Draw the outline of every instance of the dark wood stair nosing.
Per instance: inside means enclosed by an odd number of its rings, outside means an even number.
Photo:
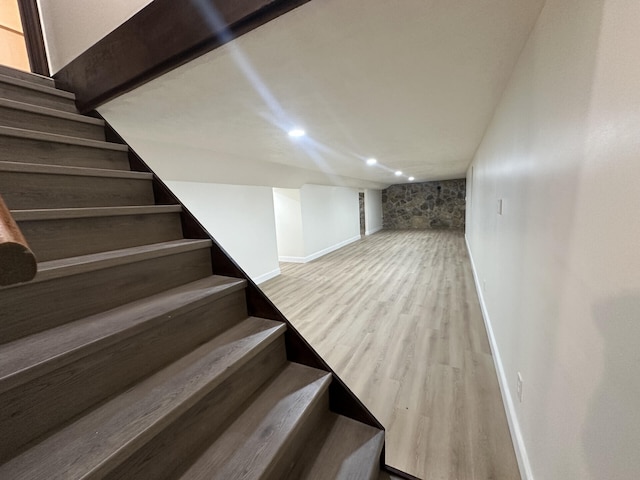
[[[104,120],[102,120],[78,114],[35,105],[3,98],[0,98],[0,108],[6,108],[14,110],[18,110],[36,114],[68,120],[98,126],[105,126]]]
[[[70,136],[20,128],[4,126],[0,126],[0,137],[8,137],[41,142],[57,143],[82,147],[127,152],[128,146],[121,144]]]
[[[6,76],[20,79],[25,81],[55,88],[55,81],[50,77],[31,72],[29,72],[13,68],[6,65],[0,65],[0,74]]]
[[[175,316],[213,302],[246,287],[246,280],[213,275],[206,278],[140,299],[91,316],[16,340],[0,347],[0,357],[6,359],[0,367],[0,393],[16,387],[31,380],[139,333],[151,329],[157,324],[167,320],[163,317],[167,315]],[[23,352],[37,350],[38,355],[24,356]],[[59,344],[63,342],[65,346],[51,349],[51,342]],[[45,353],[37,345],[45,345]],[[158,302],[163,306],[158,311]],[[75,344],[70,339],[79,339]],[[152,305],[157,309],[153,312]]]
[[[9,75],[4,75],[0,70],[0,83],[8,84],[14,86],[20,87],[38,92],[47,94],[64,99],[75,101],[75,94],[54,87],[50,87],[14,77]]]
[[[150,173],[126,170],[117,170],[86,167],[52,165],[17,162],[12,162],[0,161],[0,172],[24,173],[35,174],[58,175],[78,176],[87,177],[120,178],[139,180],[151,180],[154,175]]]
[[[73,257],[38,263],[38,272],[31,282],[4,287],[0,287],[0,290],[7,290],[39,282],[47,281],[57,278],[95,271],[136,262],[197,250],[210,248],[212,244],[211,239],[185,239],[127,248]]]
[[[168,213],[178,213],[182,211],[181,205],[150,205],[148,206],[128,206],[106,207],[89,207],[69,208],[47,209],[36,209],[14,210],[11,211],[13,218],[18,222],[49,220],[109,217],[133,215],[148,215]]]

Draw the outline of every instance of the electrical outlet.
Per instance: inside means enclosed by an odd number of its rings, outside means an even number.
[[[523,383],[522,376],[520,372],[518,372],[517,375],[517,396],[519,400],[521,404],[523,400]]]

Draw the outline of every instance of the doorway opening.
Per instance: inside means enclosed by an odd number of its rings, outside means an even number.
[[[4,67],[34,73],[48,77],[50,74],[44,41],[37,0],[0,0],[0,70]]]
[[[360,235],[361,237],[365,236],[366,229],[365,216],[365,200],[364,196],[365,196],[364,192],[360,192],[359,195],[359,208],[360,216],[359,214],[360,220],[359,219],[360,227]]]
[[[9,67],[28,72],[31,72],[19,6],[17,0],[0,0],[0,65],[4,65]]]

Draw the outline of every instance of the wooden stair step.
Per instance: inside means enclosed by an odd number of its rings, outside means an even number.
[[[31,72],[27,72],[3,65],[0,65],[0,74],[3,75],[13,77],[40,85],[49,86],[47,87],[55,88],[55,83],[53,79],[49,77],[47,77],[37,74]]]
[[[22,102],[0,98],[0,124],[7,127],[20,128],[101,141],[105,141],[104,121],[99,119]]]
[[[151,376],[57,432],[0,467],[0,478],[43,480],[82,478],[101,478],[177,419],[275,341],[283,342],[283,334],[286,328],[285,324],[267,320],[250,317],[211,340],[162,370]]]
[[[126,145],[75,137],[19,128],[0,126],[0,161],[19,162],[112,169],[129,170],[128,149]]]
[[[120,340],[134,335],[153,326],[153,321],[168,315],[176,315],[184,309],[194,309],[204,304],[245,288],[247,281],[242,279],[214,275],[95,315],[6,344],[0,346],[0,358],[4,359],[0,366],[0,393],[8,390],[63,366]]]
[[[326,479],[355,480],[376,480],[380,470],[380,458],[384,442],[384,431],[343,416],[332,413],[328,413],[323,427],[328,430],[326,434],[319,436],[316,448],[311,448],[302,456],[301,461],[287,478],[294,480],[322,480]]]
[[[0,463],[14,455],[27,443],[52,430],[82,412],[168,364],[247,317],[247,311],[244,288],[247,281],[225,277],[209,277],[202,280],[18,340],[0,347],[0,358],[6,358],[6,363],[0,366],[0,431],[8,432],[0,444]]]
[[[141,246],[62,259],[40,263],[38,267],[38,274],[30,284],[61,277],[86,273],[145,260],[158,258],[169,255],[203,249],[211,246],[211,241],[207,239],[200,240],[185,239]]]
[[[203,454],[179,477],[183,480],[208,479],[227,479],[236,478],[251,479],[266,478],[270,476],[277,478],[276,473],[287,460],[287,456],[301,446],[304,440],[300,434],[305,431],[304,424],[319,411],[328,409],[328,388],[331,381],[331,374],[320,370],[289,362],[285,368],[255,399]]]
[[[37,276],[29,283],[0,288],[0,339],[7,342],[122,305],[211,275],[210,250],[212,242],[208,240],[180,240],[56,260],[39,263]],[[41,302],[43,297],[49,300],[45,303]]]
[[[137,246],[152,243],[159,243],[183,238],[180,214],[182,207],[178,205],[153,205],[147,206],[107,207],[56,209],[14,210],[11,213],[39,262]]]
[[[45,107],[67,112],[77,112],[75,104],[75,95],[71,93],[55,88],[43,85],[11,76],[3,75],[0,71],[0,98],[5,98],[30,104],[35,104]]]
[[[153,190],[151,181],[153,177],[152,173],[79,167],[45,165],[14,162],[0,162],[0,190],[8,207],[12,210],[47,208],[96,207],[107,206],[148,205],[154,204]]]

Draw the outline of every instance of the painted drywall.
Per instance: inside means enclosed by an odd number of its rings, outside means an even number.
[[[277,251],[272,188],[264,187],[186,182],[167,181],[166,184],[240,266],[257,284],[280,274]]]
[[[152,1],[146,0],[38,0],[45,42],[51,73],[55,73],[79,55],[119,26]]]
[[[180,162],[181,171],[195,171],[199,181],[221,182],[213,177],[222,163],[254,163],[224,183],[252,184],[276,167],[285,175],[314,171],[326,178],[305,178],[304,183],[378,189],[398,181],[393,172],[398,169],[421,180],[461,178],[473,157],[515,63],[545,0],[415,0],[407,1],[371,0],[325,0],[308,2],[254,30],[118,98],[102,109],[132,136],[172,145],[175,150],[194,147],[204,150],[210,162]],[[303,126],[309,135],[293,141],[285,132],[295,126]],[[375,155],[378,167],[367,166],[364,160]],[[271,185],[298,189],[290,183]],[[355,178],[370,182],[353,185]]]
[[[636,451],[640,442],[640,348],[640,214],[640,134],[640,62],[636,61],[640,46],[640,2],[629,0],[548,0],[521,57],[468,173],[467,193],[470,198],[467,226],[467,237],[485,315],[524,478],[540,480],[632,480],[638,478],[640,458]],[[518,399],[516,381],[518,371],[523,377],[523,402]]]
[[[304,257],[304,250],[301,208],[300,189],[289,189],[273,188],[273,196],[277,245],[279,260],[284,262],[299,259]]]
[[[355,241],[360,239],[359,206],[358,190],[350,188],[318,185],[305,185],[300,189],[289,189],[273,188],[276,231],[280,261],[287,262],[306,263]]]
[[[382,199],[382,190],[365,189],[364,196],[365,218],[365,234],[368,235],[375,233],[383,228]]]
[[[358,189],[331,186],[311,185],[304,185],[300,190],[300,196],[302,208],[301,212],[303,228],[305,261],[309,261],[339,248],[360,239]]]

